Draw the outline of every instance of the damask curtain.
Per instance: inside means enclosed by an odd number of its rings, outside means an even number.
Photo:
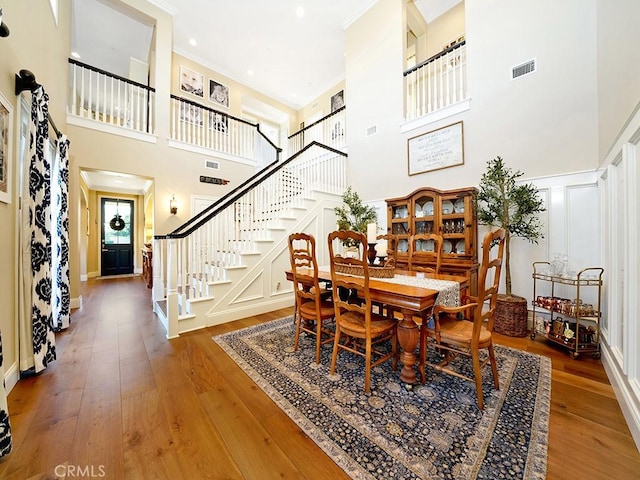
[[[0,384],[0,458],[1,458],[10,453],[12,449],[12,440],[10,423],[7,405],[7,399],[4,380]],[[2,375],[2,379],[4,379],[4,375],[2,345],[2,337],[0,331],[0,375]]]
[[[58,331],[68,327],[70,320],[70,287],[69,264],[69,235],[68,202],[69,164],[68,151],[69,141],[65,135],[61,135],[56,144],[56,153],[52,169],[53,173],[52,180],[52,185],[57,187],[52,190],[55,192],[52,211],[53,225],[55,232],[53,239],[52,262],[53,282],[52,316],[54,330]]]
[[[40,85],[32,94],[31,118],[29,137],[29,150],[26,164],[28,169],[25,173],[25,185],[22,191],[23,199],[21,217],[21,276],[19,341],[20,345],[20,372],[33,371],[37,373],[45,369],[50,361],[56,359],[52,300],[53,284],[52,280],[51,179],[52,168],[48,153],[49,132],[48,115],[48,95]]]

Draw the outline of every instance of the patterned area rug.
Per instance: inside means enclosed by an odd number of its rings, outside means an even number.
[[[496,345],[500,384],[500,391],[494,390],[489,367],[484,369],[485,411],[481,412],[477,409],[474,383],[431,370],[427,371],[427,383],[408,390],[388,362],[372,370],[371,395],[364,394],[364,360],[345,351],[339,354],[335,376],[329,374],[332,345],[326,345],[322,350],[321,366],[315,364],[314,337],[301,336],[299,351],[293,352],[294,324],[290,317],[212,337],[237,363],[352,479],[545,479],[546,470],[551,374],[551,364],[548,358]],[[471,363],[460,358],[460,368]]]

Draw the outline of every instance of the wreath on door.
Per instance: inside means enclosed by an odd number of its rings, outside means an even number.
[[[111,220],[109,224],[111,229],[115,231],[119,231],[123,230],[125,226],[125,222],[119,214],[116,214]]]

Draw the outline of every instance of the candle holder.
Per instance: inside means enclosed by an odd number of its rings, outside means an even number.
[[[370,265],[374,265],[375,260],[376,256],[376,252],[375,248],[376,244],[375,242],[373,243],[368,243],[367,257]]]

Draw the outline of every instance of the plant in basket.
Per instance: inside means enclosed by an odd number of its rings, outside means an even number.
[[[476,204],[478,223],[506,229],[505,247],[505,275],[506,295],[498,295],[494,327],[497,332],[514,336],[524,336],[527,332],[527,302],[525,298],[512,294],[510,250],[510,241],[513,236],[523,238],[533,243],[538,243],[538,239],[543,238],[542,225],[538,215],[545,210],[542,199],[538,195],[536,187],[532,184],[517,184],[517,180],[524,175],[521,171],[515,171],[505,165],[504,160],[499,156],[487,162],[487,168],[481,179],[478,193],[474,200]]]
[[[339,230],[353,230],[367,235],[367,225],[370,223],[377,223],[377,214],[375,208],[371,206],[364,205],[358,193],[354,191],[350,185],[342,195],[343,205],[335,208],[337,220],[337,225]],[[359,247],[359,242],[350,239],[343,243],[345,247]]]

